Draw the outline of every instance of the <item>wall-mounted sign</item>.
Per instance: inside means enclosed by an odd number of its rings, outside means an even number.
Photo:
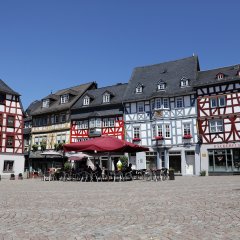
[[[240,148],[240,143],[229,143],[223,144],[225,143],[221,144],[214,144],[214,149],[216,149],[223,148],[221,149],[230,148]]]
[[[206,153],[202,153],[202,157],[206,157]]]

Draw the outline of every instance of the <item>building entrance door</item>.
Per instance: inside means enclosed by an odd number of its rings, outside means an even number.
[[[175,156],[169,156],[169,169],[174,169],[175,173],[181,173],[181,155],[177,155]]]
[[[189,175],[193,175],[194,173],[194,166],[195,156],[193,155],[187,155],[186,158],[186,174]]]

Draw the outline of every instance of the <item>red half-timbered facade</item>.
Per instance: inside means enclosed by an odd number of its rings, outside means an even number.
[[[0,139],[0,172],[4,175],[8,175],[12,173],[16,174],[17,173],[23,173],[24,169],[23,143],[23,112],[22,107],[20,101],[20,95],[9,87],[0,79],[0,132],[1,130]]]
[[[125,136],[123,109],[122,98],[124,94],[127,84],[118,84],[116,85],[92,90],[88,90],[77,102],[71,109],[71,122],[70,141],[71,143],[76,142],[88,140],[88,139],[98,137],[105,135],[117,137],[118,138],[124,140]],[[102,167],[112,167],[107,165],[107,157],[99,156],[97,163]],[[117,155],[113,157],[113,165],[119,156]]]
[[[240,170],[236,167],[240,161],[240,85],[239,66],[232,66],[219,69],[212,70],[199,73],[199,82],[196,88],[197,92],[198,125],[199,139],[202,143],[201,149],[202,161],[202,170],[208,170],[209,174],[232,173],[236,173]]]

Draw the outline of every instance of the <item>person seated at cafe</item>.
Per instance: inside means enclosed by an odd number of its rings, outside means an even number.
[[[97,173],[98,176],[101,176],[102,172],[102,170],[99,165],[100,164],[96,164],[96,168],[94,172]]]
[[[126,168],[126,172],[131,172],[132,170],[132,163],[129,163],[128,167]]]
[[[88,166],[87,171],[88,173],[92,173],[93,171],[91,167],[92,166]]]

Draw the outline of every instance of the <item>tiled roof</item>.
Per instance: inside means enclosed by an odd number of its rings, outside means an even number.
[[[195,85],[196,87],[201,86],[212,85],[216,85],[232,81],[238,81],[240,80],[240,76],[239,75],[237,76],[238,71],[240,71],[240,65],[234,65],[232,66],[224,67],[210,70],[204,71],[200,71],[198,74],[198,80]],[[216,77],[218,73],[222,73],[224,74],[224,78],[222,79],[217,79]]]
[[[133,72],[124,95],[123,102],[132,101],[136,101],[147,100],[156,97],[181,95],[188,94],[193,91],[192,87],[196,80],[197,72],[199,69],[198,57],[196,56],[186,58],[162,63],[149,66],[139,67],[135,68]],[[187,78],[189,80],[190,86],[184,88],[180,87],[180,82],[183,77]],[[163,91],[157,91],[157,85],[161,79],[166,85],[166,89]],[[143,88],[143,93],[136,93],[136,88],[140,83]]]
[[[61,111],[67,110],[71,108],[71,107],[77,100],[86,90],[91,89],[96,87],[96,83],[92,82],[89,83],[83,84],[65,89],[60,90],[54,93],[55,94],[52,93],[46,97],[45,96],[42,100],[48,99],[52,99],[48,108],[43,108],[41,103],[37,108],[36,108],[33,110],[31,114],[34,115],[39,115],[44,114]],[[61,99],[61,95],[65,95],[63,94],[68,94],[70,95],[70,99],[69,102],[62,104],[60,103]]]
[[[122,103],[124,93],[127,86],[127,83],[123,83],[125,84],[119,84],[91,90],[86,91],[73,106],[72,109],[77,109],[81,108],[81,111],[84,111],[84,109],[93,107],[98,106],[104,106],[113,104],[117,104]],[[107,92],[110,93],[111,96],[110,101],[109,103],[103,103],[103,94]],[[90,103],[88,106],[84,106],[83,103],[83,99],[87,96],[89,96],[91,99]]]
[[[21,95],[15,91],[8,86],[4,81],[0,79],[0,92],[6,93],[19,96]]]

